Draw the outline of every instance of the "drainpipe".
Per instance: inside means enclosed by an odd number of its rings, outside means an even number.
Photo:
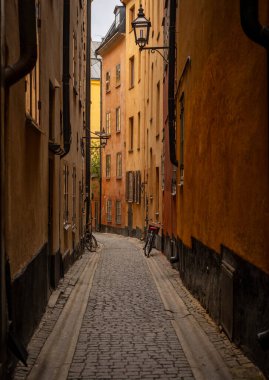
[[[86,65],[86,171],[85,175],[86,179],[86,224],[88,224],[90,220],[90,214],[91,210],[90,209],[91,197],[90,190],[91,192],[90,185],[90,164],[91,166],[90,157],[90,99],[91,93],[90,95],[91,88],[90,90],[91,70],[91,0],[87,0],[87,30]]]
[[[248,37],[253,41],[267,49],[269,48],[269,28],[260,24],[259,19],[259,0],[240,0],[240,9],[241,25],[243,30]]]
[[[100,196],[99,205],[99,233],[101,230],[101,222],[102,202],[102,154],[101,139],[100,141],[100,176],[99,181],[100,179],[99,190],[99,198]],[[103,79],[102,72],[102,59],[99,59],[100,65],[100,132],[102,132],[103,118],[102,112],[103,112],[102,93],[103,93],[102,88],[102,84],[103,82],[102,77]]]
[[[174,91],[175,73],[176,45],[175,41],[176,21],[176,0],[170,0],[170,16],[169,39],[169,67],[168,90],[168,109],[169,131],[169,142],[170,160],[173,165],[178,166],[178,162],[176,158],[176,147],[175,124],[175,104]]]
[[[243,30],[247,36],[249,38],[256,43],[263,47],[267,50],[267,63],[268,71],[267,69],[268,83],[268,92],[267,96],[269,97],[269,28],[260,24],[259,19],[259,0],[240,0],[240,9],[241,25]],[[269,330],[265,330],[257,334],[257,338],[263,350],[269,350]],[[268,107],[268,122],[269,120],[269,105]]]
[[[5,67],[4,72],[4,76],[5,86],[8,87],[16,83],[21,79],[33,69],[36,63],[37,57],[37,48],[36,25],[36,9],[35,0],[19,0],[18,5],[19,22],[20,44],[20,56],[18,60],[15,64]]]
[[[70,149],[71,141],[71,135],[70,112],[70,0],[64,0],[63,21],[63,126],[64,148],[64,152],[61,156],[61,158],[65,157],[69,153]]]
[[[6,362],[7,352],[6,348],[7,326],[6,294],[5,263],[5,245],[4,222],[5,209],[4,211],[5,202],[5,141],[4,143],[5,129],[4,115],[5,109],[4,82],[3,77],[1,77],[1,87],[0,89],[1,93],[0,116],[0,203],[0,273],[0,378],[4,378],[4,363]],[[5,54],[4,43],[5,39],[4,0],[1,0],[0,17],[0,44],[1,48],[0,53],[1,71],[3,70],[5,59]]]

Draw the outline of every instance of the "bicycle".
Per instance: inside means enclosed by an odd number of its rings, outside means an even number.
[[[92,225],[91,223],[87,223],[85,227],[83,237],[83,245],[85,249],[85,247],[91,252],[97,251],[96,250],[98,246],[98,243],[95,237],[92,232]]]
[[[143,250],[144,248],[144,252],[145,256],[149,257],[151,251],[154,245],[156,238],[156,234],[157,236],[160,229],[160,227],[150,224],[149,223],[146,240]]]

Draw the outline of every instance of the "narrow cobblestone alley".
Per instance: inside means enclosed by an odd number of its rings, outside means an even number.
[[[18,364],[14,379],[132,379],[179,379],[183,380],[198,379],[263,379],[262,374],[242,353],[221,334],[202,309],[181,284],[176,271],[172,269],[164,256],[155,250],[150,258],[146,259],[142,252],[142,243],[137,240],[109,234],[97,234],[102,247],[98,253],[85,254],[72,267],[56,292],[52,295],[47,311],[28,348],[29,352],[28,369]],[[218,355],[220,365],[207,374],[196,369],[201,365],[199,357],[192,357],[195,353],[190,353],[186,345],[181,346],[173,323],[175,318],[172,312],[165,307],[155,282],[153,270],[146,265],[151,261],[162,269],[163,275],[184,302],[187,312],[186,317],[191,316],[208,339],[207,348],[210,343]],[[49,351],[55,343],[50,343],[50,338],[68,302],[88,264],[95,260],[95,266],[90,268],[95,273],[91,286],[84,315],[76,315],[78,309],[68,312],[75,315],[76,326],[67,331],[68,323],[58,327],[60,331],[57,336],[63,356],[62,363],[56,361],[60,354],[54,351],[54,358],[49,358],[44,347],[47,343]],[[62,342],[62,337],[73,336],[73,343]],[[208,363],[204,363],[205,370]]]

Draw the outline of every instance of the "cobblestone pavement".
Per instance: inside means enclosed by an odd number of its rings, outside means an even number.
[[[69,370],[68,379],[158,379],[167,380],[171,379],[188,380],[194,378],[192,372],[170,321],[171,317],[165,311],[154,282],[146,265],[146,261],[141,253],[142,243],[138,239],[126,238],[110,234],[98,234],[98,238],[104,245],[98,265],[72,363]],[[224,334],[219,332],[218,328],[209,317],[206,312],[184,287],[177,272],[160,252],[153,250],[153,256],[148,260],[155,260],[158,264],[186,305],[189,311],[195,318],[225,362],[231,373],[234,380],[252,380],[265,379],[260,372]],[[18,365],[13,379],[26,379],[36,361],[43,346],[51,332],[86,264],[92,258],[90,253],[83,255],[71,268],[52,297],[46,312],[28,347],[29,354],[28,368]]]
[[[105,246],[102,252],[102,257],[97,269],[87,308],[82,325],[77,347],[67,379],[183,379],[188,380],[193,379],[192,372],[170,322],[169,318],[165,312],[155,285],[145,264],[144,258],[138,248],[127,240],[115,236],[104,242]]]

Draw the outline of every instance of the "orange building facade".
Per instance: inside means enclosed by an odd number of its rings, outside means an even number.
[[[240,10],[240,4],[231,0],[210,1],[181,0],[178,4],[176,30],[177,57],[175,98],[176,108],[176,148],[178,164],[176,186],[176,231],[179,260],[178,267],[183,281],[224,330],[229,337],[242,347],[249,356],[269,374],[268,353],[262,350],[256,335],[269,329],[269,306],[268,302],[269,280],[269,238],[268,231],[269,219],[268,110],[268,66],[266,49],[250,40],[243,31],[241,20],[244,15],[244,7]],[[268,2],[260,1],[258,10],[261,18],[258,22],[268,25]]]
[[[103,127],[109,136],[106,147],[102,151],[102,200],[101,227],[103,231],[126,234],[126,206],[125,183],[126,179],[125,170],[125,138],[126,134],[125,119],[125,13],[125,9],[123,6],[115,7],[115,20],[97,51],[102,58],[102,113]]]

